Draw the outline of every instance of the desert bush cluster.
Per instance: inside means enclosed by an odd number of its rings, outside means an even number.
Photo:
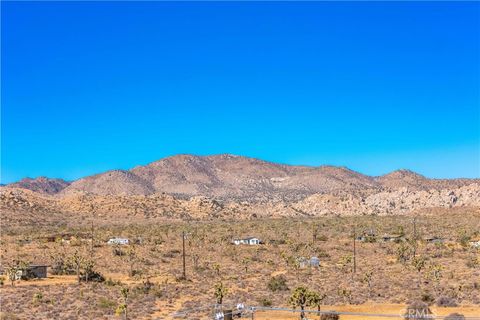
[[[49,265],[49,273],[58,283],[48,284],[49,279],[21,281],[12,287],[6,277],[1,289],[2,299],[2,313],[24,319],[34,310],[40,319],[68,319],[115,318],[124,317],[126,312],[131,319],[152,319],[156,316],[205,307],[194,317],[208,317],[211,304],[233,305],[240,302],[252,306],[303,306],[293,295],[305,289],[304,307],[319,308],[323,305],[334,305],[376,303],[395,303],[406,304],[412,300],[441,307],[480,304],[480,285],[479,250],[469,246],[469,240],[479,236],[480,216],[474,212],[462,212],[461,214],[417,216],[415,230],[410,216],[365,216],[227,221],[202,221],[113,224],[97,221],[93,229],[87,221],[85,225],[33,228],[11,228],[2,237],[1,265],[6,266],[13,261],[21,261],[26,264],[41,261]],[[260,245],[232,245],[232,238],[255,236],[263,241]],[[120,236],[130,239],[129,245],[107,245],[108,239]],[[312,257],[319,257],[320,267],[304,266],[301,262]],[[185,233],[185,255],[186,277],[183,277],[183,233]],[[385,234],[401,235],[401,239],[383,241]],[[441,242],[428,242],[423,239],[429,235],[441,238]],[[368,231],[367,238],[359,240],[359,235]],[[68,240],[61,234],[69,234]]]

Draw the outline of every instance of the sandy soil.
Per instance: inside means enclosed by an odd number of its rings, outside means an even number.
[[[401,315],[405,313],[405,305],[399,304],[364,304],[362,305],[330,306],[323,306],[322,311],[330,310],[340,312],[348,312],[363,313],[380,314],[399,315],[398,318],[394,317],[367,317],[376,320],[385,320],[402,319]],[[476,306],[464,306],[452,308],[450,307],[429,307],[435,316],[446,316],[455,312],[463,314],[465,316],[480,316],[480,307]],[[258,320],[299,319],[299,313],[287,312],[270,312],[259,311],[255,313],[254,319]],[[363,320],[367,316],[341,315],[340,320]],[[319,316],[315,315],[310,315],[308,319],[319,319]]]
[[[360,313],[400,315],[397,317],[380,317],[382,316],[371,317],[371,319],[382,320],[402,319],[401,315],[405,313],[405,304],[369,304],[347,305],[323,306],[322,311],[330,311]],[[176,311],[180,310],[185,299],[167,300],[161,299],[157,299],[155,312],[145,316],[149,319],[174,319]],[[26,281],[17,281],[15,286],[38,286],[59,285],[72,284],[76,283],[76,278],[74,275],[70,276],[54,276],[50,275],[49,278]],[[429,307],[435,316],[446,316],[452,313],[457,312],[467,316],[480,316],[480,306],[462,306],[453,308],[447,307],[437,307],[433,306]],[[299,319],[299,312],[275,311],[256,311],[253,319],[260,320]],[[123,281],[122,283],[135,284],[142,281],[132,279],[125,275],[112,273],[107,275],[110,279]],[[341,320],[356,320],[365,319],[365,315],[341,315]],[[166,280],[168,277],[162,276],[152,277],[152,281],[158,282]],[[311,314],[308,319],[318,319],[318,316]],[[8,284],[4,289],[8,289]],[[276,272],[275,274],[280,273],[284,272]]]
[[[32,279],[27,281],[19,280],[15,282],[15,286],[40,286],[59,285],[72,284],[77,283],[76,275],[48,275],[48,278],[36,279]],[[105,278],[109,278],[115,281],[120,281],[123,283],[128,285],[133,284],[137,284],[142,282],[143,280],[133,279],[128,276],[124,274],[116,273],[106,274]],[[157,276],[149,278],[153,283],[159,283],[165,281],[173,281],[174,278],[166,275],[167,276]],[[4,284],[7,288],[10,286],[10,282],[8,281]]]

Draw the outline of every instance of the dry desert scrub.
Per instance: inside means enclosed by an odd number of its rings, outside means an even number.
[[[147,319],[156,315],[167,316],[175,311],[208,306],[215,303],[215,284],[222,283],[228,292],[222,299],[223,304],[235,304],[287,306],[292,289],[303,286],[324,296],[321,304],[406,303],[411,300],[421,300],[426,303],[442,305],[480,305],[480,269],[477,262],[480,253],[469,245],[469,240],[479,236],[480,215],[476,212],[458,211],[417,216],[415,236],[411,216],[370,216],[228,221],[192,221],[188,222],[150,221],[139,221],[114,225],[105,221],[99,221],[94,225],[93,242],[89,225],[34,228],[8,228],[2,235],[2,264],[17,259],[29,262],[41,261],[52,265],[55,261],[68,260],[77,252],[95,262],[95,269],[108,280],[103,283],[75,283],[74,275],[60,275],[50,279],[25,282],[21,281],[14,289],[5,284],[1,289],[3,313],[14,313],[21,319],[28,319],[33,312],[41,319],[68,319],[115,318],[115,310],[122,301],[118,281],[131,288],[128,311],[132,319]],[[236,246],[231,244],[232,237],[256,236],[265,243],[257,246]],[[105,241],[114,236],[130,238],[131,244],[126,246],[108,246]],[[182,231],[186,232],[186,279],[182,279]],[[376,235],[365,241],[356,241],[353,253],[353,230],[358,237],[363,231],[373,230]],[[299,261],[314,256],[320,259],[320,268],[302,267]],[[404,240],[383,242],[383,234],[403,234]],[[442,238],[442,242],[430,243],[423,240],[428,235]],[[133,289],[144,286],[146,280],[154,284],[151,290]],[[211,310],[198,312],[197,317],[207,316]],[[58,283],[57,279],[71,279],[69,283]],[[353,259],[357,265],[353,274]],[[68,233],[69,239],[62,239]]]

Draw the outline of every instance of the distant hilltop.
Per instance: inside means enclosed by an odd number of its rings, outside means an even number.
[[[128,170],[114,170],[68,182],[50,178],[25,179],[0,188],[0,207],[3,225],[28,225],[77,223],[94,216],[105,221],[160,219],[199,220],[218,219],[245,219],[279,217],[306,217],[330,215],[390,215],[420,213],[471,211],[480,212],[480,184],[478,179],[430,179],[408,170],[401,170],[377,177],[367,176],[343,167],[327,166],[312,167],[283,165],[245,157],[229,155],[203,156],[177,155]]]
[[[184,198],[199,196],[219,199],[266,200],[278,199],[297,200],[311,195],[343,192],[355,194],[368,194],[403,188],[407,188],[412,191],[429,190],[438,190],[461,187],[474,183],[479,183],[480,179],[430,179],[409,170],[400,170],[378,177],[367,176],[344,167],[326,166],[313,167],[278,164],[257,159],[227,154],[209,156],[179,155],[165,158],[143,166],[138,166],[130,170],[113,170],[79,179],[71,182],[43,177],[33,179],[29,178],[6,185],[9,187],[27,189],[41,194],[62,196],[80,192],[97,195],[115,195],[119,196],[148,195],[164,193]]]

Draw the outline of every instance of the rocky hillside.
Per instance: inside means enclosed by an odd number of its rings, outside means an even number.
[[[418,174],[405,170],[396,171],[381,177],[372,177],[341,167],[326,166],[314,167],[283,165],[246,157],[227,155],[205,156],[180,155],[162,159],[144,166],[139,166],[129,170],[114,170],[80,179],[70,184],[44,178],[25,180],[8,186],[27,189],[37,192],[65,196],[79,193],[85,193],[105,196],[110,195],[130,196],[135,195],[152,195],[158,193],[164,193],[183,198],[200,196],[224,200],[264,201],[279,200],[297,201],[315,194],[346,192],[358,195],[370,195],[381,191],[396,190],[406,187],[412,190],[438,190],[461,187],[479,181],[467,179],[442,180],[428,179]]]
[[[70,183],[62,179],[52,179],[45,177],[39,177],[34,179],[30,178],[25,178],[15,183],[10,184],[7,186],[14,188],[20,188],[29,190],[43,194],[47,194],[52,195],[58,193],[67,187]]]
[[[468,185],[474,182],[479,183],[480,179],[429,179],[417,173],[407,170],[398,170],[382,176],[374,178],[383,188],[394,190],[401,188],[407,188],[411,190],[429,190],[434,189],[439,190],[464,186]]]
[[[349,193],[325,194],[318,193],[297,201],[277,200],[254,202],[233,200],[227,201],[218,201],[208,197],[197,196],[186,199],[181,199],[165,194],[123,196],[117,195],[97,195],[81,193],[66,195],[62,197],[46,196],[24,189],[2,188],[0,195],[0,209],[2,213],[2,222],[4,226],[42,224],[76,224],[90,221],[91,216],[102,221],[117,221],[126,220],[132,222],[151,219],[207,220],[212,219],[239,219],[344,215],[395,215],[427,212],[431,213],[438,209],[449,210],[473,210],[478,212],[480,208],[480,185],[472,184],[454,189],[417,191],[404,188],[392,191],[383,191],[369,195],[361,195]]]
[[[184,219],[239,219],[265,217],[280,217],[371,214],[377,215],[406,214],[434,208],[480,208],[480,181],[469,179],[437,180],[424,177],[411,171],[401,170],[379,177],[370,177],[342,167],[323,166],[319,167],[289,166],[243,157],[224,155],[203,157],[183,155],[163,159],[145,166],[141,166],[128,170],[116,170],[80,179],[69,184],[64,181],[44,178],[28,179],[0,188],[0,206],[3,222],[7,224],[42,223],[63,223],[68,219],[79,221],[92,215],[101,219],[147,219],[151,218]]]

